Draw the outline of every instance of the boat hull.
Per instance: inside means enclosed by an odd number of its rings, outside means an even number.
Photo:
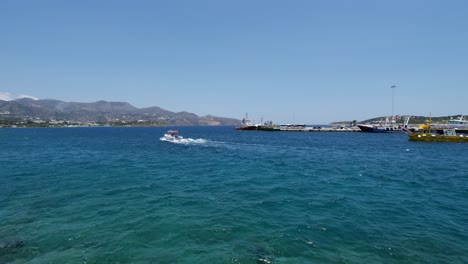
[[[234,129],[238,130],[257,130],[258,127],[256,126],[239,126]]]
[[[358,125],[362,132],[379,133],[400,133],[402,132],[401,128],[397,127],[381,126],[363,125]]]
[[[452,136],[447,136],[436,134],[417,133],[409,136],[411,141],[423,141],[444,142],[468,142],[468,137],[462,136],[464,135]]]
[[[439,133],[436,131],[425,131],[421,132],[416,132],[408,133],[409,139],[413,141],[421,141],[442,142],[468,142],[468,134],[457,134],[456,132],[448,133]]]
[[[274,126],[262,126],[264,125],[260,126],[259,125],[258,130],[265,131],[280,131],[280,128],[276,126],[272,125]]]

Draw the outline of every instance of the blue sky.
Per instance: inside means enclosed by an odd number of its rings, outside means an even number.
[[[374,1],[312,1],[239,0],[235,1],[212,0],[136,1],[49,1],[1,0],[0,8],[0,92],[29,95],[43,99],[50,98],[68,101],[91,102],[99,100],[126,101],[138,107],[158,106],[171,111],[187,111],[202,115],[210,114],[218,116],[241,118],[248,112],[250,117],[259,120],[261,116],[279,123],[325,123],[343,120],[359,120],[392,114],[392,85],[396,85],[395,94],[395,114],[434,115],[468,114],[468,1]]]

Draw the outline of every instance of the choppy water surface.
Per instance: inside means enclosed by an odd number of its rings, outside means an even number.
[[[230,127],[179,127],[179,132],[188,141],[177,144],[160,140],[166,128],[77,128],[55,129],[0,129],[0,263],[365,263],[468,263],[468,144],[409,142],[405,134],[315,133],[237,131]]]

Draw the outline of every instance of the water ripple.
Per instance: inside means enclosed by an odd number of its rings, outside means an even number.
[[[170,144],[158,140],[167,128],[16,129],[1,129],[0,136],[3,145],[0,154],[1,178],[0,207],[0,263],[318,263],[467,263],[468,257],[466,251],[468,212],[468,165],[463,159],[468,148],[468,144],[421,144],[408,141],[404,135],[379,135],[355,133],[271,133],[236,131],[230,127],[186,127],[178,129],[188,138],[205,140],[194,144]]]

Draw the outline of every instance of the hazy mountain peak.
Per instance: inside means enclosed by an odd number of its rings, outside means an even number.
[[[33,96],[21,94],[17,94],[8,92],[0,92],[0,100],[6,101],[10,101],[19,99],[24,98],[28,98],[33,100],[37,100],[39,99]]]

